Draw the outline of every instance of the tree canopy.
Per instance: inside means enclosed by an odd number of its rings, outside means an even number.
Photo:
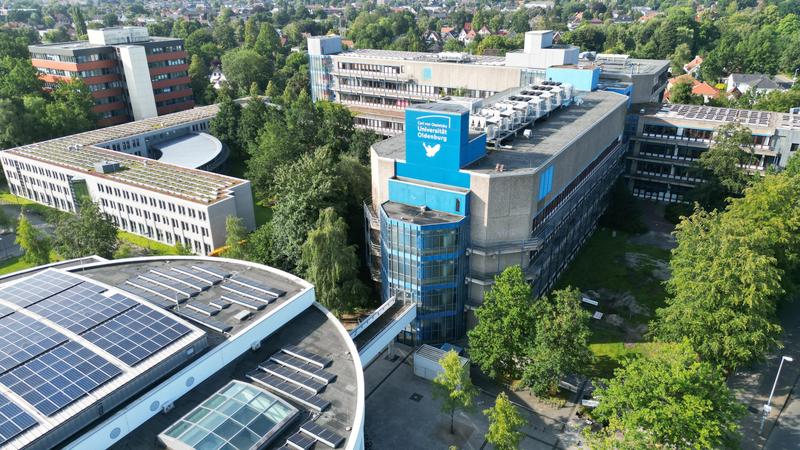
[[[477,392],[470,379],[468,371],[469,365],[462,366],[460,358],[456,352],[451,350],[444,355],[439,361],[442,371],[437,375],[433,381],[433,397],[441,402],[441,407],[442,411],[450,416],[450,433],[454,433],[454,416],[456,411],[461,410],[471,410],[474,405],[474,399]]]
[[[494,406],[483,411],[485,415],[489,418],[489,426],[486,435],[486,440],[498,450],[517,450],[524,434],[519,429],[526,424],[526,423],[515,406],[511,402],[505,392],[501,392],[497,397]]]
[[[108,259],[112,258],[119,244],[116,227],[108,214],[101,211],[98,206],[89,200],[85,200],[81,204],[77,215],[67,215],[61,218],[55,230],[54,248],[59,255],[66,259],[70,259],[93,255],[97,255]]]
[[[685,342],[664,347],[651,357],[641,357],[625,361],[605,388],[598,389],[594,394],[599,400],[599,406],[591,413],[595,418],[607,423],[608,434],[604,434],[607,444],[597,446],[601,448],[651,448],[655,447],[711,449],[716,448],[732,448],[738,437],[738,419],[744,414],[744,407],[736,399],[726,384],[724,374],[707,361],[698,360],[689,343]],[[623,433],[625,445],[607,445],[609,441],[614,444],[620,439],[615,435],[616,431]]]

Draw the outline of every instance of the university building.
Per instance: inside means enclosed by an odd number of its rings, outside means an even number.
[[[734,109],[695,105],[664,104],[640,106],[630,140],[630,153],[627,159],[626,177],[634,195],[640,198],[671,202],[684,202],[684,195],[704,179],[704,175],[697,165],[700,155],[713,145],[718,128],[728,123],[740,123],[752,131],[756,164],[743,169],[761,173],[771,168],[784,167],[789,159],[800,147],[800,115],[795,114]]]
[[[181,243],[196,254],[207,254],[224,244],[226,236],[225,221],[229,215],[241,217],[248,231],[255,228],[251,182],[206,171],[220,167],[227,156],[227,149],[216,138],[206,133],[209,122],[217,113],[219,107],[212,105],[96,130],[14,148],[0,153],[0,158],[10,190],[14,194],[66,212],[77,212],[82,198],[89,198],[108,214],[120,229],[170,245]]]
[[[380,281],[384,300],[398,298],[417,304],[417,319],[399,335],[408,343],[441,342],[458,338],[476,322],[472,311],[480,305],[495,276],[510,265],[520,265],[538,295],[548,290],[593,230],[606,205],[606,194],[623,169],[626,146],[623,137],[629,96],[598,89],[598,68],[571,67],[559,75],[576,84],[548,81],[508,90],[477,102],[459,99],[408,106],[404,112],[405,132],[371,146],[372,201],[365,209],[373,276]]]
[[[335,316],[315,301],[315,287],[299,277],[273,268],[244,261],[199,256],[134,258],[109,261],[94,257],[56,263],[0,277],[0,340],[4,348],[25,349],[6,353],[0,365],[0,445],[5,449],[217,449],[268,450],[294,448],[364,450],[365,386],[359,348]]]
[[[78,78],[83,80],[91,91],[96,105],[91,109],[98,117],[98,126],[108,126],[189,109],[195,106],[188,73],[188,56],[181,39],[148,36],[147,27],[115,27],[88,31],[88,41],[30,45],[31,63],[38,71],[46,87],[52,88],[58,81]]]
[[[404,109],[448,97],[485,99],[512,88],[517,88],[552,80],[570,82],[578,90],[588,90],[590,85],[564,79],[564,72],[573,73],[575,68],[590,71],[595,77],[594,88],[627,94],[633,103],[660,101],[667,84],[669,61],[632,59],[624,55],[598,55],[592,60],[580,59],[578,47],[553,43],[553,32],[546,30],[526,32],[523,50],[509,52],[504,56],[482,56],[451,52],[431,53],[365,49],[343,50],[340,36],[324,36],[310,37],[308,41],[311,88],[314,100],[334,101],[347,106],[355,115],[356,127],[369,129],[386,136],[398,135],[404,131]]]

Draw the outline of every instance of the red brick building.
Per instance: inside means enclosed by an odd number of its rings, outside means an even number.
[[[60,80],[79,78],[89,87],[95,100],[93,111],[98,114],[98,126],[108,126],[189,109],[195,106],[188,73],[188,56],[181,39],[148,36],[146,27],[114,27],[100,30],[89,30],[89,40],[29,46],[33,66],[37,68],[46,87],[52,87]]]

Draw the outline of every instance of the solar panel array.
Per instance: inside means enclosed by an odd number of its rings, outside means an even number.
[[[54,329],[34,319],[21,313],[15,313],[0,319],[0,373],[5,372],[25,362],[66,341],[68,338]]]
[[[660,113],[670,116],[689,119],[702,120],[721,122],[736,122],[751,126],[768,127],[772,117],[772,113],[762,111],[744,110],[695,105],[687,105],[669,104],[662,106]]]
[[[18,406],[8,400],[8,398],[0,394],[0,446],[12,439],[20,433],[37,424],[36,420]]]
[[[190,332],[189,328],[158,311],[145,306],[136,306],[83,334],[84,338],[101,348],[130,366],[134,366]]]
[[[138,304],[137,302],[122,295],[116,294],[107,297],[86,286],[97,286],[89,284],[81,284],[74,288],[56,295],[31,306],[28,309],[75,333],[81,333]]]
[[[34,275],[28,278],[23,282],[19,282],[6,287],[0,288],[0,298],[13,303],[21,307],[26,307],[52,295],[70,288],[80,283],[80,279],[76,277],[52,270],[45,270]]]
[[[24,400],[43,415],[52,416],[123,373],[124,369],[81,343],[77,337],[71,340],[69,335],[78,335],[117,358],[128,366],[134,366],[191,332],[190,328],[159,310],[140,304],[135,300],[120,294],[109,294],[103,286],[65,272],[49,269],[0,288],[0,300],[17,305],[13,307],[0,304],[0,384]],[[6,397],[0,395],[0,446],[12,439],[38,423],[32,415]]]
[[[122,373],[121,369],[88,349],[73,341],[69,341],[1,376],[0,382],[32,405],[43,414],[50,416]]]

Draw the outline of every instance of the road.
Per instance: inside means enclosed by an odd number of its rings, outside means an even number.
[[[800,378],[800,298],[786,305],[782,305],[777,314],[785,331],[782,337],[783,348],[769,356],[765,362],[751,369],[735,373],[729,380],[729,384],[734,390],[738,399],[747,405],[748,410],[741,422],[742,446],[744,450],[762,450],[769,439],[769,449],[800,449],[800,408],[799,401],[787,403],[793,388],[796,395],[800,395],[800,387],[797,383]],[[761,426],[762,408],[767,401],[774,382],[782,354],[795,358],[793,363],[785,363],[776,387],[772,403],[772,412],[765,422],[763,431],[759,432]],[[794,439],[788,446],[784,439]]]

